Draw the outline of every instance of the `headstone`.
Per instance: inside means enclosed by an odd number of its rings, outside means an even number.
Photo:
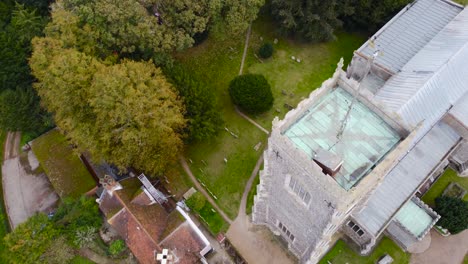
[[[279,113],[282,111],[278,108],[276,108],[276,112]]]
[[[225,158],[224,157],[224,161],[227,165],[228,160]]]
[[[296,60],[299,64],[301,61],[301,59],[297,58]]]
[[[287,95],[287,92],[284,90],[281,91],[283,95]]]
[[[278,39],[276,37],[274,40],[274,44],[277,44],[278,43]]]
[[[254,150],[257,151],[259,150],[262,144],[262,142],[259,142],[254,146]]]
[[[291,56],[291,59],[294,60],[296,59],[295,56]]]
[[[263,37],[260,36],[260,40],[263,41]]]
[[[292,110],[293,108],[293,106],[292,106],[287,103],[285,103],[284,106],[286,108],[289,110]]]

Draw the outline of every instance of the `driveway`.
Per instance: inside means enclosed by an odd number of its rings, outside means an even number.
[[[41,212],[48,213],[57,203],[59,198],[52,187],[46,175],[42,172],[38,162],[32,151],[19,154],[20,132],[9,132],[5,146],[5,157],[2,167],[2,177],[4,198],[10,224],[13,229],[18,225],[26,220],[37,212]]]
[[[439,234],[435,230],[431,230],[431,244],[428,250],[422,253],[418,254],[412,254],[411,258],[410,263],[415,264],[425,264],[429,263],[434,264],[458,264],[462,263],[465,256],[468,252],[468,230],[465,231],[456,235],[452,235],[448,237],[444,237]]]

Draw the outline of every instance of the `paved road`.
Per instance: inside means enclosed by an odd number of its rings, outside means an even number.
[[[36,212],[43,212],[48,213],[56,204],[59,198],[52,187],[47,177],[44,173],[37,173],[39,164],[32,151],[19,155],[19,145],[21,136],[19,132],[8,132],[7,139],[5,145],[5,154],[2,169],[2,177],[4,198],[10,224],[13,229],[19,224],[25,221]]]
[[[452,235],[448,237],[444,237],[439,234],[434,230],[431,230],[431,244],[428,250],[422,253],[418,254],[412,254],[411,258],[410,263],[415,264],[425,264],[429,263],[434,264],[461,264],[465,256],[468,252],[468,230],[456,235]]]

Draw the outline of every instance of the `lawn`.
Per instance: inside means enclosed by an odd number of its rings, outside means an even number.
[[[93,264],[96,263],[88,259],[81,256],[75,256],[70,262],[70,264]]]
[[[197,192],[187,200],[187,204],[195,215],[206,225],[212,234],[216,236],[218,233],[227,231],[228,225],[219,214],[215,210],[212,206],[201,193]]]
[[[204,43],[176,56],[183,66],[197,77],[205,81],[209,89],[213,89],[216,93],[220,112],[227,128],[239,137],[236,138],[222,128],[217,137],[203,142],[192,144],[185,153],[192,171],[214,196],[218,203],[230,218],[236,217],[244,187],[261,153],[261,149],[255,152],[254,146],[260,142],[265,145],[267,135],[237,114],[227,92],[228,82],[238,74],[242,53],[244,37],[241,36],[235,39],[228,39],[212,34]],[[252,57],[246,60],[251,61]]]
[[[181,166],[182,165],[176,165],[171,167],[164,173],[164,174],[166,182],[164,182],[164,186],[169,190],[176,200],[180,200],[181,199],[183,194],[190,189],[193,185],[188,176],[183,170]]]
[[[272,57],[263,61],[263,63],[256,63],[248,67],[247,72],[252,73],[263,74],[270,83],[275,100],[274,105],[270,111],[255,117],[256,121],[269,130],[271,129],[271,122],[276,115],[282,118],[288,111],[285,104],[295,107],[303,99],[307,97],[315,89],[320,87],[322,82],[331,77],[337,66],[338,61],[343,57],[345,62],[344,70],[351,59],[353,55],[353,51],[361,46],[365,40],[363,36],[346,33],[337,33],[337,41],[315,44],[307,44],[295,42],[281,37],[276,33],[271,22],[264,18],[257,21],[254,25],[254,30],[252,35],[251,52],[256,52],[262,44],[267,42],[274,43],[274,38],[278,39],[277,44],[273,44],[275,50]],[[301,60],[300,63],[291,59],[292,56]]]
[[[337,264],[372,264],[376,263],[378,259],[388,253],[394,260],[393,264],[409,263],[410,258],[410,254],[403,252],[398,245],[396,245],[393,241],[386,237],[384,237],[378,245],[369,256],[361,256],[353,251],[348,247],[344,241],[339,239],[332,249],[321,259],[320,264],[326,264],[330,263]]]
[[[47,175],[55,190],[56,190],[60,197],[71,197],[76,198],[92,189],[96,184],[94,180],[86,168],[72,148],[67,140],[58,130],[54,129],[33,141],[32,146],[33,151]]]
[[[424,195],[421,200],[432,207],[436,206],[435,205],[435,198],[441,196],[444,191],[452,181],[457,183],[466,190],[468,190],[468,177],[459,177],[455,171],[449,168],[445,171]],[[463,200],[468,201],[468,194],[465,195]]]
[[[260,180],[259,175],[257,175],[254,180],[252,187],[247,197],[246,206],[246,214],[249,215],[252,213],[253,206],[254,202],[254,196],[256,195],[257,191],[257,186],[260,182]]]
[[[225,122],[225,127],[234,133],[238,139],[223,129],[216,138],[190,145],[185,154],[193,173],[207,188],[220,206],[230,218],[234,219],[237,214],[241,196],[246,183],[266,143],[267,135],[239,116],[236,112],[228,94],[228,84],[238,74],[244,45],[245,35],[230,38],[222,35],[219,30],[215,30],[205,42],[182,53],[176,55],[176,59],[189,71],[199,78],[205,81],[208,89],[213,89],[218,99],[219,110]],[[271,32],[268,22],[262,20],[254,25],[252,32],[250,47],[247,54],[244,71],[254,73],[261,73],[265,75],[272,85],[275,98],[275,105],[272,110],[260,116],[254,118],[267,129],[271,130],[271,122],[276,114],[276,107],[281,109],[281,117],[287,112],[282,105],[286,102],[294,106],[314,89],[320,86],[321,82],[331,76],[340,57],[344,56],[349,60],[354,50],[365,41],[362,37],[343,33],[338,35],[338,41],[322,44],[301,44],[278,37],[279,41],[275,46],[276,52],[272,58],[262,64],[254,55],[261,44],[260,35],[266,40],[272,41],[274,36]],[[289,57],[294,54],[304,60],[300,63],[293,63]],[[262,142],[262,148],[256,152],[253,147]],[[282,89],[288,92],[288,97],[281,94]],[[289,93],[295,93],[292,98]]]

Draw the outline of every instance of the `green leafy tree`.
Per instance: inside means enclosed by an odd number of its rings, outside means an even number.
[[[263,75],[257,74],[247,74],[238,76],[231,81],[229,85],[229,93],[234,104],[238,106],[244,111],[251,114],[256,114],[264,112],[268,110],[272,107],[274,99],[272,94],[270,85]]]
[[[23,4],[6,2],[0,5],[6,9],[1,12],[6,12],[8,17],[0,32],[0,128],[7,130],[18,130],[34,134],[39,134],[51,126],[51,120],[46,112],[40,107],[39,98],[34,92],[31,86],[34,79],[30,72],[27,61],[31,50],[31,39],[35,36],[41,35],[47,19],[37,14],[35,10]]]
[[[118,64],[108,66],[90,56],[72,49],[62,49],[62,41],[47,38],[33,40],[34,50],[31,60],[31,68],[39,81],[35,86],[46,108],[53,113],[57,126],[63,130],[82,151],[89,151],[96,160],[104,159],[122,168],[132,166],[151,173],[157,174],[163,172],[168,165],[176,161],[182,147],[182,134],[186,121],[183,116],[184,107],[161,72],[150,62],[136,62],[125,60]]]
[[[33,80],[28,65],[27,60],[31,50],[30,42],[33,37],[41,35],[46,22],[46,19],[36,14],[34,10],[27,9],[24,5],[17,4],[11,7],[11,19],[0,32],[0,90],[11,89],[15,89],[18,87],[26,87],[30,86]]]
[[[281,29],[285,34],[294,36],[309,41],[327,41],[335,39],[334,33],[337,28],[341,27],[342,23],[338,18],[340,14],[339,0],[324,1],[318,0],[272,0],[271,5],[271,10]]]
[[[435,199],[436,205],[435,210],[441,217],[437,224],[449,230],[453,234],[459,233],[468,228],[468,202],[457,198],[446,196],[442,196]]]
[[[31,86],[27,88],[20,88],[15,90],[9,89],[0,93],[0,128],[11,131],[16,131],[37,132],[39,133],[48,128],[52,127],[53,122],[49,114],[42,109],[39,104],[39,99],[32,88]]]
[[[194,44],[193,35],[205,31],[212,16],[219,12],[220,6],[220,0],[203,0],[199,1],[179,0],[174,1],[160,0],[135,1],[131,0],[114,1],[110,0],[98,0],[94,1],[84,0],[60,0],[53,5],[52,22],[48,28],[49,36],[62,38],[65,43],[72,43],[78,50],[104,58],[111,55],[115,52],[122,55],[151,54],[162,52],[170,52],[174,50],[182,50]],[[68,17],[72,23],[67,23]]]
[[[243,1],[235,0],[225,0],[224,2],[222,16],[224,20],[229,31],[235,34],[239,34],[245,32],[250,23],[254,21],[256,18],[260,8],[264,5],[265,0],[241,0]]]
[[[360,30],[364,31],[373,32],[378,29],[406,5],[413,0],[349,0],[346,4],[342,6],[348,10],[342,13],[342,18],[347,28]]]
[[[182,98],[186,106],[185,116],[188,120],[187,131],[189,141],[198,141],[211,138],[217,134],[223,122],[223,121],[217,108],[217,103],[214,91],[206,87],[209,87],[198,79],[194,77],[181,66],[179,64],[164,68],[164,73],[168,76],[170,80],[175,87]]]
[[[4,239],[5,245],[6,246],[5,259],[6,263],[25,263],[30,264],[41,263],[40,258],[46,251],[51,244],[52,240],[57,236],[58,230],[54,228],[53,223],[47,216],[41,213],[42,214],[37,214],[31,217],[25,222],[16,227],[14,231],[6,235]]]

